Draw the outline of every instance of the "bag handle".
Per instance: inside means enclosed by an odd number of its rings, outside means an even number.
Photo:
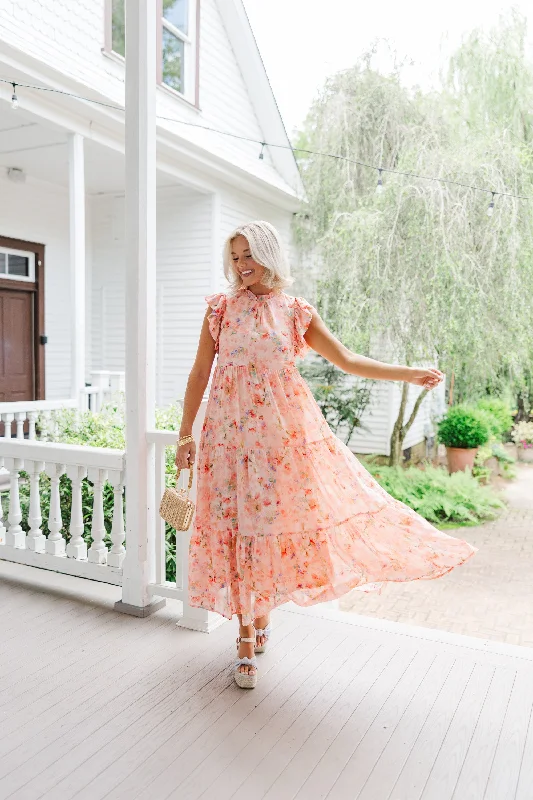
[[[180,468],[177,473],[176,478],[176,488],[178,485],[179,479],[182,471],[185,469],[189,469],[190,472],[188,485],[187,490],[190,491],[192,487],[193,479],[193,470],[192,466],[188,468]]]

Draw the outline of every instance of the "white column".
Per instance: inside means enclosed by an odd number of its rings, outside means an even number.
[[[156,208],[156,133],[155,110],[156,75],[156,17],[153,0],[129,0],[126,21],[125,143],[126,291],[126,554],[123,567],[122,599],[114,609],[139,616],[146,616],[164,605],[164,598],[150,596],[148,584],[155,582],[155,534],[154,511],[156,501],[154,488],[155,472],[154,447],[147,444],[147,430],[154,427],[155,356]]]
[[[70,269],[71,293],[71,397],[82,403],[81,390],[85,383],[85,191],[84,162],[84,139],[80,134],[72,133],[68,135],[69,149],[69,189],[70,211]]]

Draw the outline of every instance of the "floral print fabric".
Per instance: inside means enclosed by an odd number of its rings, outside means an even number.
[[[437,530],[409,507],[391,497],[370,475],[349,448],[332,433],[295,362],[310,350],[304,337],[315,309],[304,299],[276,291],[259,297],[244,287],[232,296],[218,293],[205,298],[212,310],[208,323],[218,354],[197,455],[197,500],[190,546],[189,599],[191,605],[215,611],[229,618],[238,613],[248,617],[265,615],[288,600],[303,606],[334,599],[354,588],[380,592],[386,582],[438,578],[468,559],[478,548]]]

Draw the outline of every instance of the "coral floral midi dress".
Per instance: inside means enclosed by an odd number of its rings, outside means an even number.
[[[197,453],[197,499],[190,546],[189,603],[231,618],[236,613],[243,614],[245,624],[288,601],[304,606],[334,599],[354,588],[380,592],[384,583],[438,578],[470,558],[478,549],[438,530],[412,509],[389,495],[373,478],[344,443],[333,434],[295,362],[310,350],[304,338],[314,309],[305,299],[276,291],[259,296],[243,286],[233,294],[216,293],[205,298],[212,310],[208,321],[218,354]]]

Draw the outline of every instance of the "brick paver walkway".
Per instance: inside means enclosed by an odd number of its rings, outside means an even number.
[[[448,534],[462,538],[478,547],[479,551],[463,565],[439,579],[386,585],[381,596],[354,591],[339,600],[339,609],[359,614],[515,644],[533,647],[533,466],[519,465],[517,479],[508,485],[505,491],[509,506],[498,519],[478,527],[447,530]]]

